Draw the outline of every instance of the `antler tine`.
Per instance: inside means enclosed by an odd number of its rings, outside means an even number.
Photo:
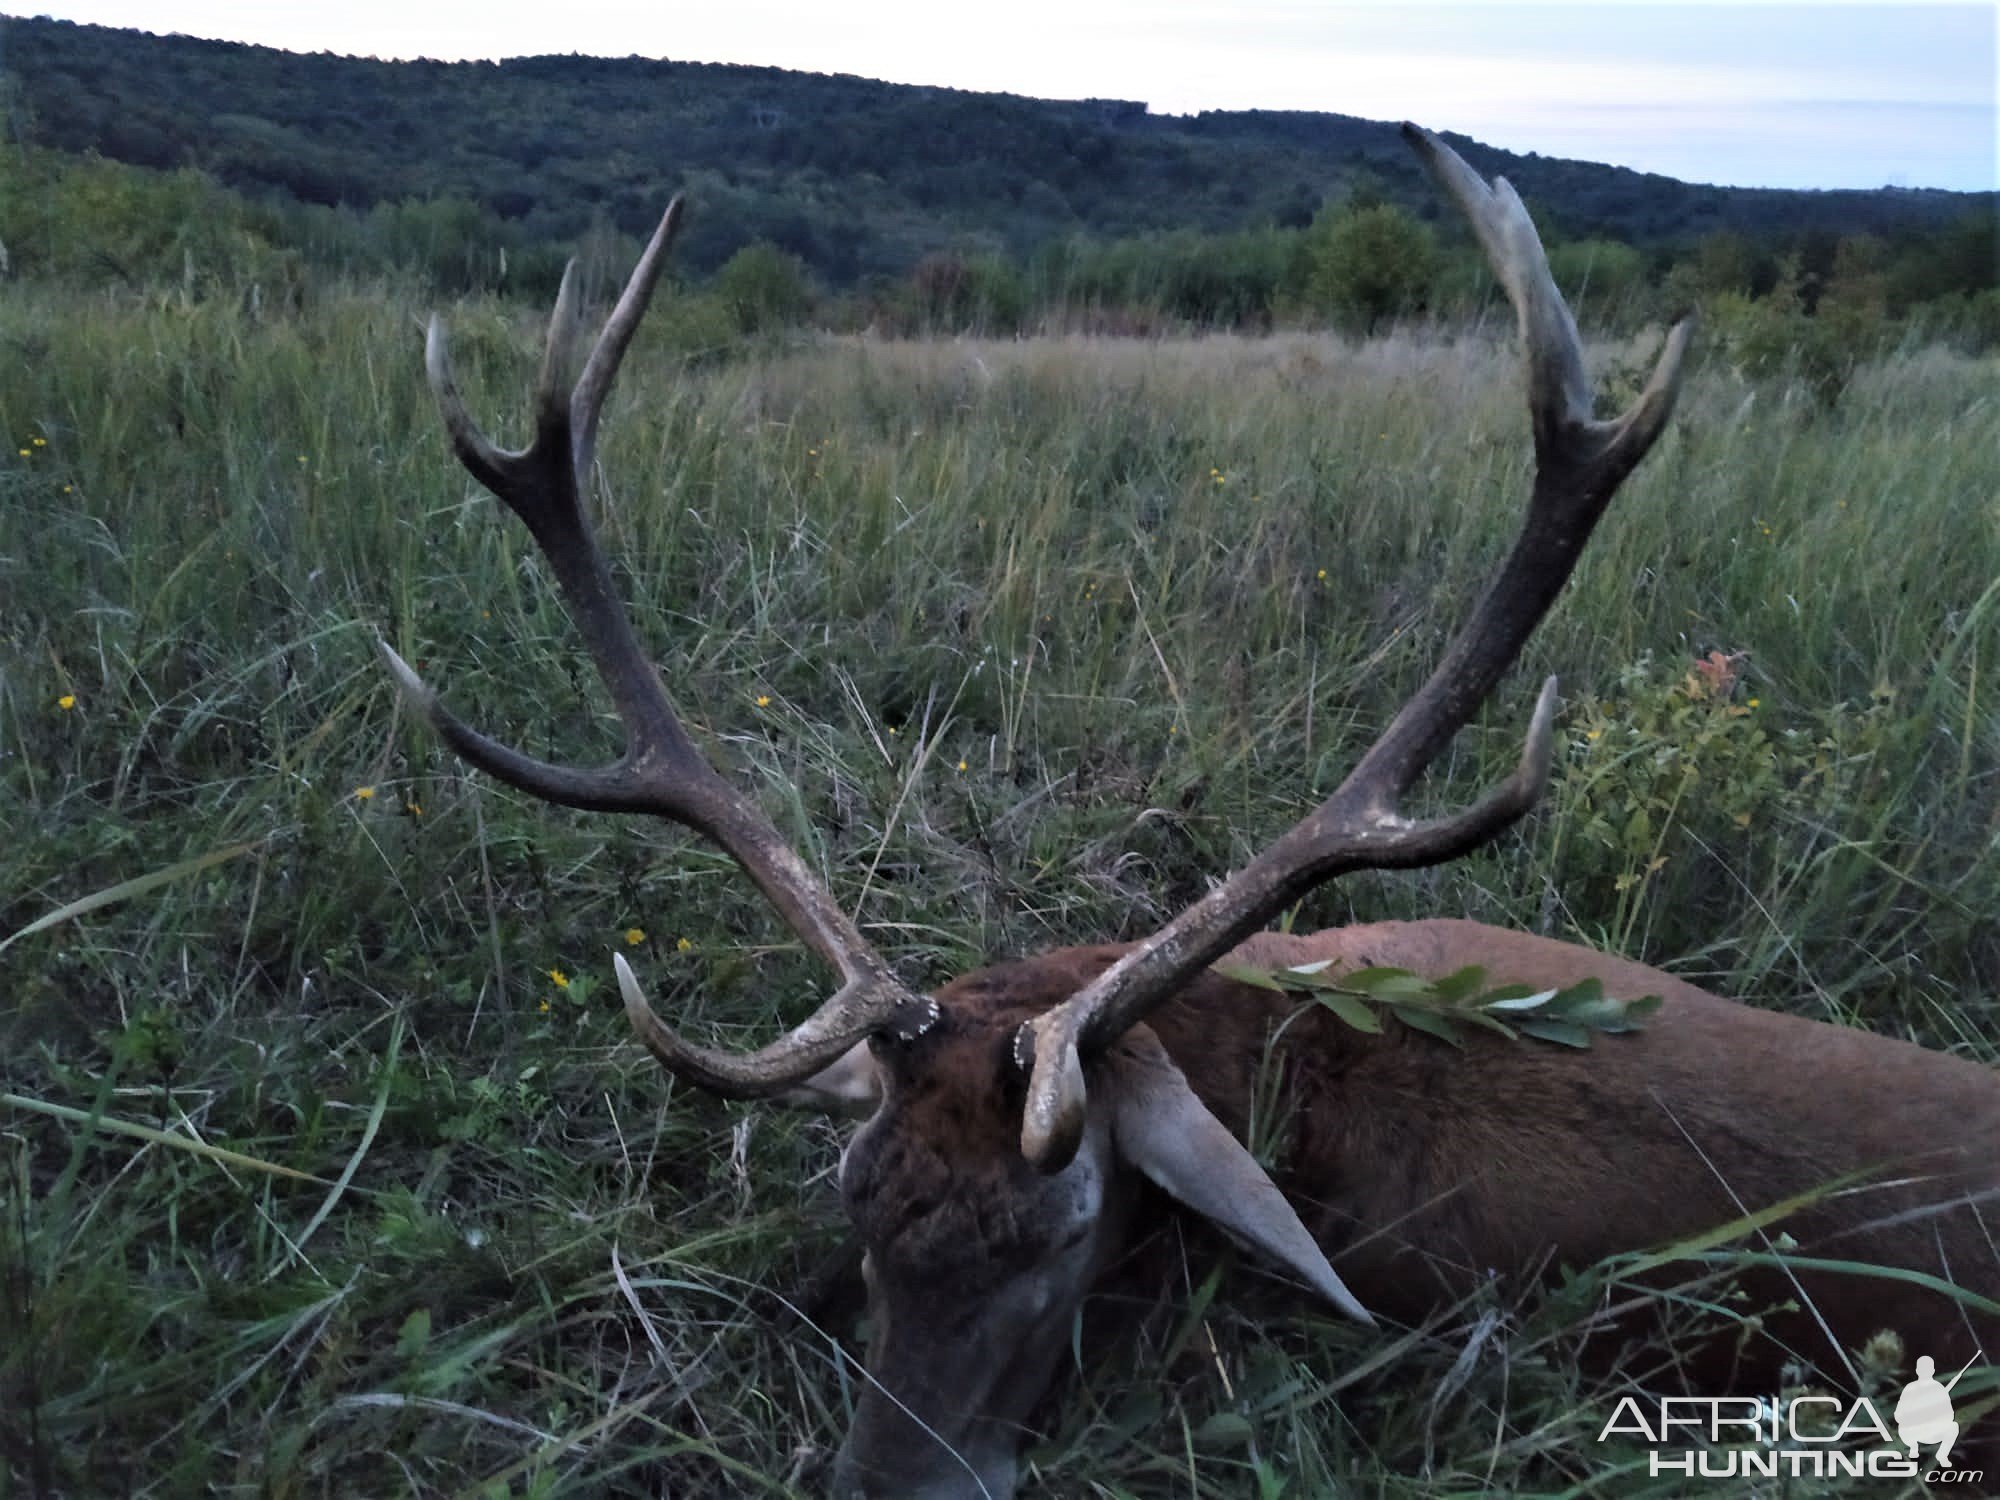
[[[602,406],[630,341],[649,305],[651,297],[665,266],[683,214],[683,198],[677,194],[669,204],[605,325],[571,396],[571,414],[580,474],[587,469],[594,455],[596,432]]]
[[[866,1031],[885,1029],[879,1022],[857,1027],[855,1016],[872,1013],[868,978],[855,979],[786,1036],[751,1055],[731,1054],[690,1044],[659,1019],[622,954],[613,954],[614,967],[630,1024],[654,1057],[684,1082],[732,1098],[764,1097],[793,1086],[838,1058]],[[912,997],[907,1023],[886,1027],[903,1040],[915,1038],[939,1018],[938,1002],[927,997]]]
[[[936,1015],[935,1005],[904,987],[767,819],[716,773],[688,736],[615,591],[609,568],[583,507],[601,409],[663,269],[682,214],[679,197],[667,210],[572,386],[579,318],[575,264],[566,268],[552,317],[537,387],[535,440],[513,452],[492,443],[469,415],[454,380],[442,321],[430,320],[426,368],[455,452],[469,472],[525,522],[545,556],[625,727],[626,750],[616,763],[594,769],[557,766],[522,754],[460,721],[385,642],[381,653],[405,698],[467,763],[542,799],[588,810],[651,813],[682,824],[715,841],[735,859],[798,936],[843,977],[841,989],[793,1032],[756,1052],[739,1055],[699,1048],[682,1040],[650,1010],[622,958],[618,976],[635,1029],[660,1060],[689,1083],[733,1097],[756,1097],[787,1088],[831,1062],[863,1035],[884,1029],[915,1035]]]
[[[1466,215],[1517,312],[1524,348],[1537,469],[1528,510],[1514,548],[1431,674],[1331,797],[1238,872],[1136,947],[1069,1001],[1024,1026],[1016,1042],[1016,1060],[1033,1071],[1023,1117],[1022,1151],[1039,1169],[1059,1170],[1075,1152],[1084,1125],[1084,1075],[1078,1059],[1116,1039],[1210,963],[1315,886],[1350,869],[1420,867],[1460,856],[1495,836],[1533,805],[1546,781],[1551,761],[1555,679],[1543,685],[1518,767],[1507,780],[1461,814],[1414,824],[1399,813],[1398,801],[1491,692],[1558,594],[1614,491],[1662,432],[1677,393],[1692,322],[1683,318],[1670,332],[1649,384],[1625,415],[1611,423],[1591,420],[1591,393],[1575,323],[1552,278],[1538,236],[1519,198],[1502,178],[1489,185],[1436,136],[1406,123],[1403,134]]]

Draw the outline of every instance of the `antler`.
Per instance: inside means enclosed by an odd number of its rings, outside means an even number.
[[[629,1019],[654,1056],[683,1080],[728,1097],[757,1097],[790,1087],[834,1060],[863,1035],[884,1029],[915,1035],[935,1017],[936,1006],[903,986],[765,817],[716,773],[687,735],[613,588],[610,571],[583,508],[603,403],[664,266],[682,214],[678,196],[669,206],[571,388],[578,325],[575,263],[565,269],[549,330],[537,393],[534,440],[518,453],[500,449],[478,430],[453,380],[442,322],[433,316],[425,349],[428,374],[455,452],[468,471],[525,522],[545,555],[626,731],[626,748],[617,762],[594,770],[563,767],[533,759],[476,731],[457,718],[385,642],[380,650],[405,696],[459,755],[474,766],[541,799],[582,809],[652,813],[684,825],[716,842],[736,860],[799,937],[842,976],[842,988],[798,1028],[757,1052],[737,1056],[688,1044],[654,1014],[622,956],[614,960]]]
[[[1555,678],[1542,685],[1518,767],[1508,779],[1460,814],[1428,822],[1409,822],[1397,809],[1402,796],[1486,698],[1559,593],[1615,489],[1655,442],[1672,410],[1692,325],[1685,317],[1672,328],[1649,383],[1629,410],[1615,421],[1595,422],[1576,326],[1550,275],[1539,238],[1519,198],[1503,178],[1489,185],[1433,134],[1406,123],[1403,134],[1468,219],[1516,310],[1524,348],[1537,469],[1526,519],[1512,551],[1433,672],[1331,797],[1233,876],[1148,938],[1066,1003],[1026,1024],[1016,1038],[1016,1060],[1033,1070],[1023,1118],[1022,1151],[1042,1171],[1058,1170],[1072,1158],[1084,1125],[1085,1091],[1079,1054],[1090,1055],[1130,1029],[1197,973],[1312,888],[1348,870],[1429,866],[1462,855],[1497,835],[1532,806],[1545,784],[1551,760]]]

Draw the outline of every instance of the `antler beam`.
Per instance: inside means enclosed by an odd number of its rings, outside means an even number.
[[[579,318],[574,261],[566,268],[551,321],[536,397],[535,436],[527,448],[509,452],[491,442],[472,419],[454,382],[443,324],[433,317],[427,339],[426,368],[455,452],[467,471],[525,522],[544,554],[625,728],[625,753],[612,765],[581,770],[535,760],[475,730],[454,715],[385,642],[380,649],[404,696],[466,762],[541,799],[582,809],[652,813],[688,827],[719,844],[741,866],[801,940],[840,973],[843,986],[812,1017],[779,1040],[749,1055],[725,1053],[689,1044],[654,1014],[622,957],[615,963],[629,1018],[653,1055],[683,1080],[728,1097],[758,1097],[789,1088],[831,1062],[863,1036],[881,1029],[916,1034],[935,1016],[935,1004],[905,988],[761,812],[716,773],[688,736],[623,607],[581,500],[590,480],[602,407],[667,261],[683,210],[678,197],[672,201],[573,383]]]
[[[1551,276],[1538,235],[1518,196],[1503,178],[1488,184],[1434,134],[1405,123],[1404,136],[1467,218],[1518,314],[1537,467],[1526,518],[1513,549],[1430,676],[1331,797],[1241,870],[1136,947],[1083,991],[1021,1028],[1015,1056],[1032,1074],[1023,1120],[1022,1150],[1043,1171],[1059,1170],[1074,1155],[1084,1125],[1085,1093],[1080,1060],[1115,1040],[1208,965],[1316,886],[1351,869],[1423,867],[1458,857],[1494,837],[1533,806],[1546,782],[1551,758],[1555,679],[1541,688],[1518,769],[1466,812],[1415,824],[1400,814],[1399,800],[1488,696],[1559,593],[1616,489],[1656,441],[1673,409],[1692,328],[1691,317],[1673,326],[1647,386],[1626,413],[1615,421],[1595,421],[1576,325]]]

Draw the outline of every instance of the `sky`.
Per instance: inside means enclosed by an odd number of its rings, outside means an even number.
[[[1015,0],[1002,4],[941,4],[936,0],[578,0],[329,0],[80,0],[72,5],[0,0],[14,12],[380,58],[491,58],[559,52],[753,64],[1053,98],[1144,99],[1157,114],[1253,108],[1327,111],[1376,119],[1412,119],[1510,149],[1607,162],[1699,182],[1786,187],[1940,187],[1975,190],[1999,187],[2000,3],[1715,3],[1351,4],[1314,0]]]

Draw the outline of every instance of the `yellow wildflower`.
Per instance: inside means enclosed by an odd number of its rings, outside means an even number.
[[[76,705],[77,700],[74,694],[65,693],[57,701],[57,707],[64,712],[73,710]]]
[[[558,968],[547,970],[548,976],[554,985],[561,990],[569,987],[570,981],[566,973]]]
[[[962,773],[968,771],[968,762],[962,758],[957,764],[957,770]]]
[[[628,946],[637,946],[646,941],[646,934],[642,928],[635,926],[627,929],[624,934],[624,939]]]
[[[548,1013],[551,1008],[550,1002],[545,999],[539,1003],[538,1010],[542,1013]]]
[[[32,446],[38,448],[48,446],[45,438],[38,436],[32,439]]]
[[[771,697],[767,694],[760,694],[755,701],[755,706],[761,709],[769,706],[771,702]]]
[[[677,952],[684,953],[691,952],[693,945],[691,940],[684,936],[677,940],[676,947]]]
[[[356,789],[353,794],[354,798],[359,801],[368,801],[373,799],[377,793],[372,785],[364,785]]]
[[[28,447],[23,447],[18,450],[19,456],[25,458],[31,456],[31,451]]]
[[[1327,572],[1323,567],[1317,571],[1317,577],[1318,581],[1325,581],[1327,577]]]
[[[1748,706],[1753,709],[1760,707],[1761,700],[1756,697],[1752,697],[1747,700]]]

